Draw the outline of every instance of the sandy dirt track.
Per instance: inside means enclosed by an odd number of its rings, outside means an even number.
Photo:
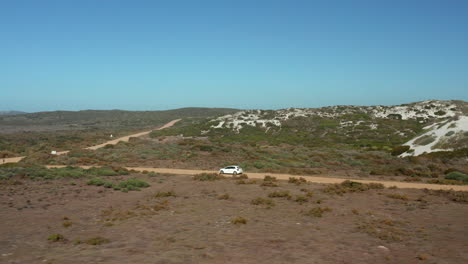
[[[0,159],[0,164],[9,163],[16,163],[20,161],[26,157],[27,156],[23,156],[19,157],[15,157],[11,158]]]
[[[182,119],[177,119],[171,121],[159,128],[134,134],[108,141],[104,143],[97,145],[85,148],[85,149],[96,150],[103,147],[107,145],[114,145],[121,141],[126,142],[128,142],[130,138],[143,136],[148,134],[155,130],[160,130],[171,127],[172,126],[176,123]],[[21,157],[16,157],[10,158],[0,159],[0,164],[9,163],[17,163],[26,157],[27,156],[23,156]],[[61,151],[56,154],[57,155],[64,155],[69,153],[69,151]]]
[[[352,181],[363,183],[380,183],[387,187],[395,186],[399,188],[412,189],[422,189],[443,190],[468,191],[468,186],[454,185],[425,184],[423,183],[412,183],[392,181],[366,180],[356,179],[352,179]],[[267,175],[275,177],[281,180],[288,180],[291,176],[296,178],[303,177],[308,181],[313,183],[328,184],[340,183],[346,180],[351,180],[345,178],[326,177],[314,176],[302,176],[286,174],[264,173],[246,173],[249,178],[258,179],[263,179]],[[182,175],[193,175],[203,173],[214,173],[214,171],[202,170],[175,169],[171,168],[159,168],[137,167],[125,167],[129,170],[154,172],[159,173],[164,173]],[[67,167],[63,165],[49,165],[48,168],[54,168]],[[78,166],[87,169],[93,166]]]
[[[107,145],[114,145],[118,143],[119,142],[128,142],[131,137],[138,137],[142,136],[147,135],[153,131],[155,131],[153,130],[148,130],[150,131],[146,131],[130,135],[123,137],[118,138],[114,140],[108,141],[104,143],[97,145],[85,148],[85,149],[96,150],[103,147]],[[159,128],[155,130],[160,130],[171,127],[172,126],[179,121],[181,120],[179,119],[175,119],[177,120],[173,120]]]

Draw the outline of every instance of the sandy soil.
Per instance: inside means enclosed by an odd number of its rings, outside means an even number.
[[[466,220],[468,209],[466,204],[456,203],[442,196],[436,196],[423,190],[387,189],[348,194],[341,196],[324,193],[320,184],[303,184],[299,186],[285,182],[278,182],[279,187],[263,187],[258,183],[240,185],[230,179],[207,182],[194,181],[191,177],[177,177],[166,175],[151,177],[139,174],[128,176],[105,177],[111,181],[136,176],[147,181],[152,185],[141,191],[125,193],[102,187],[88,186],[85,179],[34,181],[19,178],[0,183],[0,263],[173,263],[269,263],[450,263],[468,263],[467,243],[468,227]],[[269,208],[262,205],[252,205],[252,199],[266,197],[273,191],[289,191],[294,199],[272,198],[275,204]],[[304,213],[315,207],[330,208],[322,217],[309,216]],[[77,243],[97,236],[108,239],[109,243],[98,245]],[[306,191],[312,193],[305,203],[294,202],[296,195],[304,195]],[[66,239],[53,243],[47,239],[51,234],[61,234]],[[177,197],[155,197],[155,193],[173,191]],[[246,224],[234,224],[230,221],[238,216],[246,219]],[[408,198],[404,200],[389,198],[389,194],[398,194]],[[226,199],[219,199],[225,194],[230,196]],[[67,222],[72,222],[68,228],[63,225]]]
[[[329,184],[340,183],[346,180],[351,180],[363,183],[380,183],[387,187],[391,187],[395,186],[399,188],[418,189],[445,190],[468,191],[468,186],[464,185],[449,185],[433,184],[415,183],[392,181],[370,180],[355,179],[334,177],[306,176],[305,175],[297,176],[299,175],[267,173],[246,173],[250,179],[262,179],[267,175],[275,177],[281,180],[287,180],[290,178],[297,178],[301,177],[305,178],[308,182],[324,184]],[[203,170],[164,168],[133,167],[125,167],[129,170],[133,170],[141,172],[146,171],[151,172],[171,174],[182,175],[194,175],[202,173],[216,173],[216,171]],[[56,168],[67,167],[62,165],[47,165],[48,168]],[[79,167],[88,169],[93,166],[77,166]]]

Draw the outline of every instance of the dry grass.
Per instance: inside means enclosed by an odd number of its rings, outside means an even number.
[[[397,193],[394,193],[390,194],[385,195],[390,198],[399,200],[408,201],[409,199],[406,195],[396,194]]]
[[[273,198],[284,198],[291,199],[292,197],[289,191],[275,191],[270,193],[269,192],[268,197]]]
[[[269,208],[275,205],[275,203],[270,199],[259,197],[254,199],[251,202],[251,204],[256,205],[263,205]]]
[[[346,193],[361,192],[367,191],[373,189],[382,189],[386,188],[382,184],[378,183],[372,183],[366,184],[347,180],[339,184],[335,184],[329,185],[325,188],[323,190],[325,193],[342,195]]]
[[[245,218],[241,217],[237,217],[233,219],[232,218],[231,223],[236,225],[247,224],[247,220]]]
[[[164,192],[158,191],[157,193],[152,196],[155,198],[172,197],[177,197],[176,193],[173,191]]]
[[[402,241],[408,234],[401,229],[403,224],[400,222],[388,219],[373,219],[369,221],[364,221],[357,225],[357,230],[368,234],[379,239],[387,241]]]
[[[322,217],[325,212],[329,212],[333,210],[332,209],[327,207],[315,207],[305,212],[304,215],[308,216],[317,217]]]

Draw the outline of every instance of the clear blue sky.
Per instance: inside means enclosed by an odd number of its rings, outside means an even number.
[[[27,111],[101,109],[153,110],[193,106],[249,108],[313,107],[342,104],[366,105],[381,104],[397,104],[428,99],[455,99],[468,100],[468,1],[464,0],[345,0],[341,1],[249,0],[169,0],[165,1],[111,0],[30,0],[0,1],[0,110],[20,110]]]

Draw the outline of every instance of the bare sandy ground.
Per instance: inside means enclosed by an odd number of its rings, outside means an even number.
[[[128,142],[130,138],[143,136],[148,134],[155,130],[160,130],[168,128],[172,126],[176,123],[182,119],[177,119],[171,121],[159,128],[134,134],[108,141],[104,143],[97,145],[85,148],[86,149],[92,150],[96,150],[103,147],[107,145],[114,145],[120,142]],[[0,165],[6,163],[17,163],[26,157],[27,156],[23,156],[21,157],[16,157],[10,158],[0,159]],[[69,151],[60,151],[62,152],[57,152],[56,156],[57,155],[64,155],[69,153]]]
[[[454,185],[425,184],[423,183],[414,183],[391,181],[370,180],[352,179],[352,181],[363,183],[378,183],[382,184],[386,187],[394,187],[409,189],[420,189],[443,190],[468,191],[468,186]],[[303,177],[309,182],[313,183],[328,184],[340,183],[346,180],[351,180],[348,178],[331,177],[309,176],[300,176],[288,174],[262,173],[247,173],[249,178],[258,179],[262,179],[267,175],[275,177],[280,180],[287,180],[290,178],[296,178]],[[166,174],[187,175],[194,175],[202,173],[215,173],[214,171],[204,170],[195,170],[167,168],[158,168],[136,167],[126,167],[126,169],[141,172],[146,171]],[[54,168],[67,167],[63,165],[48,165],[47,168]],[[87,169],[93,166],[78,166]]]
[[[88,178],[45,180],[34,180],[18,177],[0,184],[0,263],[95,264],[135,263],[162,264],[253,264],[352,264],[371,264],[468,263],[467,239],[468,233],[468,205],[425,190],[409,189],[383,189],[340,195],[324,192],[325,186],[313,183],[291,184],[285,181],[277,181],[278,187],[264,187],[261,180],[251,184],[240,184],[229,178],[213,181],[195,181],[189,176],[177,176],[165,174],[149,175],[133,173],[125,176],[103,176],[107,180],[115,182],[134,177],[147,181],[151,187],[126,193],[108,188],[87,185]],[[293,198],[270,198],[270,193],[288,191]],[[253,200],[259,198],[271,199],[274,204],[270,206],[253,204]],[[98,245],[86,243],[89,238],[103,237],[109,242]],[[315,207],[327,209],[321,217],[306,214]],[[62,240],[54,242],[47,239],[54,234],[64,235]],[[239,217],[246,219],[245,224],[231,222]],[[294,198],[307,196],[307,201],[299,202]],[[157,195],[171,191],[172,196]]]

